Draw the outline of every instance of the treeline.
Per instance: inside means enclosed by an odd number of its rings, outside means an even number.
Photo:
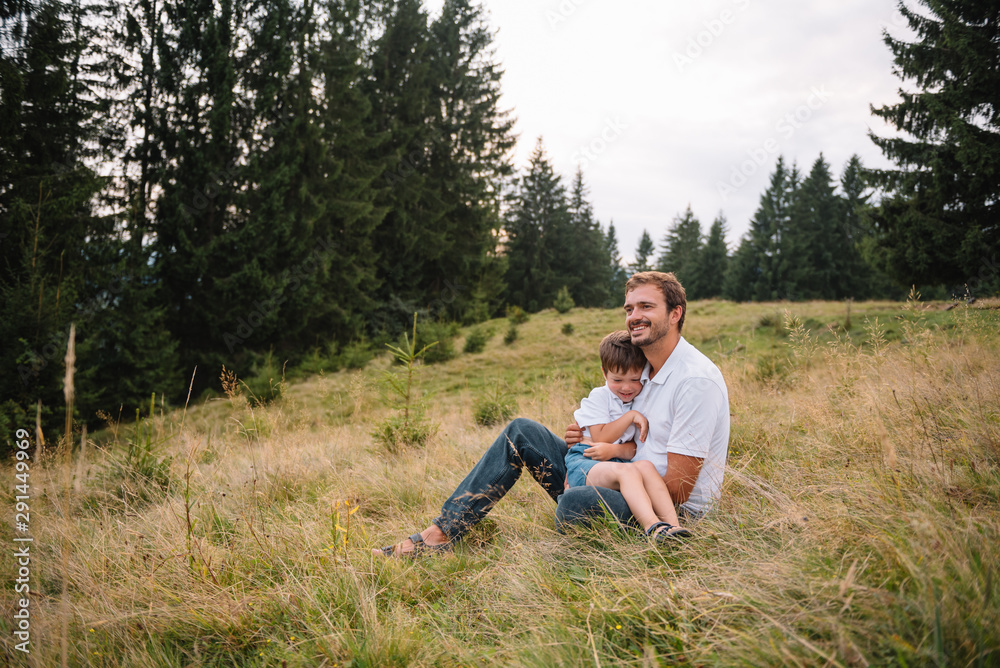
[[[794,165],[790,169],[780,157],[748,230],[732,257],[722,285],[722,296],[736,300],[898,298],[905,296],[906,289],[889,278],[873,260],[875,232],[868,221],[872,213],[860,159],[853,155],[845,167],[837,190],[828,164],[820,154],[804,179]]]
[[[862,164],[856,155],[850,159],[836,185],[828,163],[820,154],[805,178],[794,164],[790,168],[780,156],[748,229],[731,255],[726,244],[727,221],[721,212],[705,232],[690,208],[673,218],[658,248],[649,232],[645,229],[627,273],[654,269],[674,272],[682,282],[690,299],[722,298],[738,301],[898,298],[905,296],[905,288],[878,268],[874,253],[875,233],[869,221],[872,214],[871,195],[865,183]]]
[[[595,218],[581,170],[577,170],[568,193],[559,175],[554,170],[539,139],[525,172],[516,178],[504,217],[503,251],[506,262],[506,299],[509,304],[531,312],[553,306],[560,291],[566,291],[575,305],[588,307],[617,306],[621,304],[626,275],[622,265],[613,221],[605,231]]]

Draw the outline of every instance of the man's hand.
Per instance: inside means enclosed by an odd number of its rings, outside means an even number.
[[[567,445],[571,446],[583,441],[583,431],[575,421],[566,428],[565,440]]]

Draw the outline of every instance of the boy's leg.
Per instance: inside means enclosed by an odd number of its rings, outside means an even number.
[[[624,497],[632,514],[642,527],[647,530],[660,519],[654,509],[650,498],[645,487],[642,471],[632,463],[601,462],[593,467],[589,472],[587,478],[587,485],[619,489]]]
[[[659,519],[675,526],[679,526],[679,520],[668,489],[663,479],[659,474],[652,462],[641,460],[627,465],[633,467],[641,474],[642,484],[649,499],[653,510]]]
[[[510,423],[487,450],[480,460],[443,505],[441,515],[432,522],[450,540],[456,540],[482,519],[519,478],[523,469],[527,469],[554,501],[564,490],[566,468],[564,458],[568,447],[562,439],[543,426],[531,420],[519,418]]]

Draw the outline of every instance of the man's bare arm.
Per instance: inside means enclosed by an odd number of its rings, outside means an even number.
[[[671,499],[676,505],[687,501],[697,479],[703,462],[702,458],[672,453],[668,453],[668,461],[667,472],[664,477],[664,481],[670,493]]]

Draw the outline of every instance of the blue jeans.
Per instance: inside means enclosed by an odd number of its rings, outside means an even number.
[[[623,524],[636,525],[623,496],[617,491],[599,487],[574,487],[564,491],[566,476],[565,456],[568,449],[564,440],[543,426],[531,420],[519,418],[510,423],[487,450],[480,460],[443,505],[441,515],[432,522],[451,540],[458,539],[483,518],[517,481],[525,468],[556,503],[555,524],[560,531],[569,524],[587,524],[593,517],[603,517],[607,512]]]
[[[586,485],[586,479],[590,470],[601,461],[585,457],[584,452],[591,446],[581,443],[579,443],[569,448],[565,461],[567,470],[566,477],[571,487],[574,487]],[[613,458],[607,461],[623,463],[630,461],[618,458]]]

